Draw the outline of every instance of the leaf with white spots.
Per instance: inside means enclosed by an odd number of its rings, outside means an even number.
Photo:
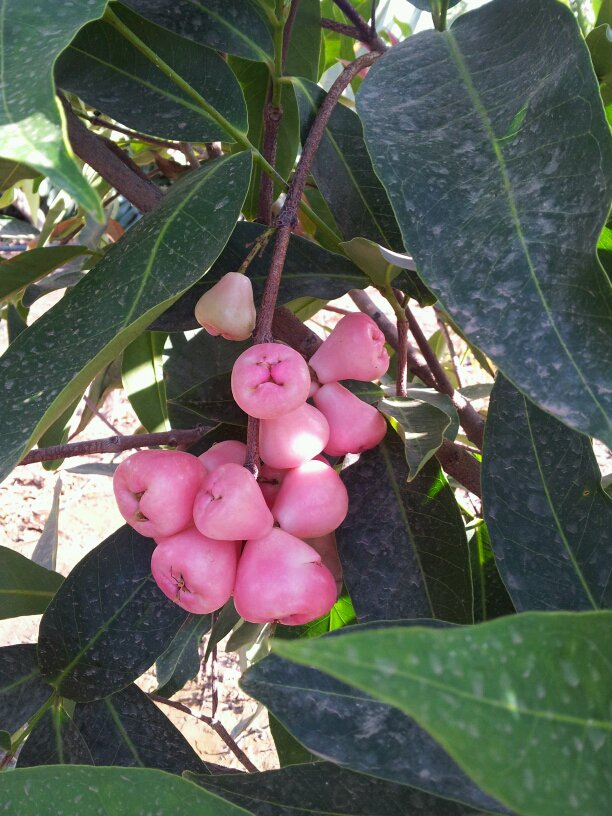
[[[85,180],[62,133],[62,121],[53,83],[53,67],[56,60],[83,25],[102,16],[108,0],[57,0],[50,15],[48,4],[39,0],[0,0],[0,92],[2,96],[0,107],[0,154],[5,158],[24,163],[50,178],[53,183],[67,192],[87,210],[92,211],[101,221],[102,211],[98,196]]]
[[[492,393],[486,428],[482,475],[484,512],[498,568],[517,610],[586,610],[612,607],[612,584],[610,580],[612,551],[612,501],[602,488],[601,476],[590,440],[539,409],[499,374]]]
[[[138,222],[68,294],[16,339],[0,360],[0,377],[4,385],[0,395],[0,478],[4,478],[49,425],[81,394],[99,371],[111,361],[183,292],[204,275],[223,248],[236,222],[250,178],[251,161],[248,152],[208,162],[199,170],[188,173],[182,181],[172,186],[158,207]]]
[[[609,773],[612,749],[612,722],[610,718],[609,692],[612,675],[609,658],[612,648],[612,612],[524,613],[473,626],[436,629],[399,627],[299,641],[272,640],[273,651],[293,661],[319,669],[407,713],[428,731],[483,790],[523,816],[554,816],[572,813],[582,816],[600,816],[608,810],[612,795],[612,778]]]
[[[612,187],[612,144],[588,50],[572,13],[556,0],[495,0],[459,18],[447,32],[421,32],[386,52],[371,69],[357,95],[357,106],[374,166],[387,191],[401,228],[404,242],[414,259],[420,276],[466,335],[534,402],[572,428],[608,441],[612,439],[612,344],[610,340],[612,289],[595,256],[595,246],[608,212]]]

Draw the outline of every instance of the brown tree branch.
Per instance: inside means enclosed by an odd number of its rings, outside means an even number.
[[[154,702],[171,707],[177,710],[187,714],[203,722],[214,730],[245,768],[252,773],[258,773],[258,769],[252,762],[247,755],[237,744],[222,724],[218,721],[204,715],[198,715],[193,712],[186,706],[181,703],[171,700],[165,698],[149,692],[147,696]]]
[[[357,40],[361,40],[362,33],[355,27],[327,18],[321,18],[321,27],[350,37]]]
[[[164,194],[155,184],[142,175],[140,169],[130,165],[129,157],[122,151],[120,156],[110,147],[109,143],[85,127],[81,121],[74,113],[65,97],[60,95],[66,118],[69,140],[75,153],[95,170],[142,213],[152,211],[160,202]]]
[[[359,33],[359,40],[374,50],[383,53],[388,47],[352,5],[349,0],[334,0],[335,5],[338,6],[349,20],[354,24]]]
[[[58,459],[102,453],[119,453],[126,450],[159,446],[163,445],[173,447],[192,444],[197,441],[214,426],[200,425],[192,429],[167,431],[158,433],[116,436],[42,448],[35,449],[29,452],[19,464],[24,465]]]

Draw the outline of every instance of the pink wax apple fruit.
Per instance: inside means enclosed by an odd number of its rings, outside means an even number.
[[[334,530],[342,523],[348,511],[348,496],[346,488],[335,470],[323,461],[312,460],[290,471],[285,475],[273,507],[273,515],[283,530],[299,538],[313,538],[326,535]]]
[[[195,499],[193,507],[193,518],[195,525],[202,534],[211,538],[223,540],[245,540],[251,538],[258,538],[267,534],[273,525],[273,518],[255,478],[247,469],[235,463],[227,463],[208,475]]]
[[[315,550],[299,539],[281,530],[275,528],[263,538],[247,541],[239,561],[234,591],[234,601],[237,612],[246,620],[254,623],[279,622],[288,625],[301,625],[326,614],[336,601],[337,593],[335,580],[330,572],[321,562],[321,558]]]
[[[264,463],[260,468],[257,482],[268,507],[271,511],[284,477],[288,471],[285,469],[273,468]]]
[[[329,424],[320,411],[306,402],[293,411],[274,419],[261,420],[259,431],[259,446],[261,459],[269,465],[276,468],[295,468],[313,458],[323,450],[329,439]]]
[[[335,533],[333,532],[323,536],[313,538],[305,539],[305,543],[312,547],[320,555],[322,564],[330,571],[335,580],[338,594],[341,592],[343,581],[342,574],[342,567],[338,552]]]
[[[171,535],[193,525],[192,516],[194,500],[206,477],[206,470],[198,458],[185,452],[156,450],[142,450],[133,454],[120,464],[114,474],[113,488],[119,510],[124,519],[143,536],[154,538]]]
[[[352,313],[343,317],[323,343],[309,360],[309,365],[315,372],[320,383],[327,383],[345,379],[352,379],[362,381],[377,379],[387,372],[389,364],[389,358],[384,345],[385,337],[373,320],[363,313]]]
[[[247,449],[245,444],[237,440],[227,440],[215,444],[210,448],[198,457],[209,473],[214,471],[223,464],[232,463],[240,465],[244,465],[246,458]]]
[[[377,409],[360,399],[338,383],[329,383],[322,386],[313,398],[317,407],[325,416],[330,428],[330,438],[324,450],[328,455],[339,456],[348,453],[358,453],[374,447],[381,442],[386,433],[387,427],[384,417]]]
[[[166,596],[190,613],[203,614],[213,612],[227,602],[233,591],[240,547],[239,542],[216,540],[206,537],[193,527],[171,536],[157,539],[157,546],[152,555],[151,566],[154,579]]]
[[[208,333],[214,336],[220,335],[229,340],[245,340],[250,337],[254,329],[256,321],[256,314],[251,281],[245,274],[230,272],[225,275],[198,300],[195,309],[195,315],[196,319]]]
[[[308,366],[300,354],[290,347],[276,343],[266,343],[252,346],[240,355],[234,365],[231,378],[232,393],[237,404],[250,416],[262,419],[273,419],[296,409],[306,401],[310,390],[311,380]]]

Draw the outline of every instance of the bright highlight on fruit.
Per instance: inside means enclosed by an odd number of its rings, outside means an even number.
[[[346,379],[369,381],[380,378],[388,371],[389,359],[385,346],[385,337],[374,321],[363,313],[352,313],[343,317],[323,343],[310,359],[309,364],[315,372],[320,383],[328,383]]]
[[[256,315],[251,281],[245,274],[230,272],[223,276],[214,286],[202,295],[195,307],[195,317],[199,324],[210,334],[214,336],[221,336],[229,340],[245,340],[250,337],[255,327]]]

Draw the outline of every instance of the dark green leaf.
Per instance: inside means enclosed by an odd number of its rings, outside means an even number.
[[[76,4],[70,0],[59,0],[54,6],[54,24],[41,24],[43,11],[39,5],[19,0],[5,0],[2,10],[3,25],[0,29],[0,50],[3,56],[0,66],[0,83],[4,89],[3,105],[0,111],[0,151],[4,158],[26,163],[47,177],[56,185],[67,192],[86,209],[94,213],[102,221],[102,210],[98,196],[86,181],[73,157],[72,151],[64,144],[60,114],[54,90],[52,74],[54,62],[82,26],[102,15],[106,6],[106,0],[90,0]]]
[[[0,619],[4,619],[43,613],[62,583],[62,576],[42,567],[20,554],[6,547],[0,546]]]
[[[254,644],[267,624],[251,623],[247,621],[243,621],[233,632],[229,638],[225,648],[225,652],[234,652],[246,646],[250,646]]]
[[[319,73],[319,64],[321,40],[321,5],[319,0],[300,0],[291,33],[290,42],[284,69],[285,75],[304,77],[316,83]]]
[[[483,507],[499,571],[518,611],[541,609],[587,610],[612,607],[612,586],[610,582],[610,532],[612,528],[612,501],[601,488],[601,476],[590,440],[540,410],[499,374],[490,401],[483,454]]]
[[[179,629],[169,646],[157,660],[155,665],[158,688],[156,692],[159,696],[170,697],[183,688],[186,683],[196,677],[199,671],[201,662],[199,648],[202,637],[210,629],[211,621],[211,615],[190,615]]]
[[[250,155],[244,153],[208,162],[200,170],[189,173],[183,181],[172,186],[159,207],[139,221],[69,293],[17,338],[0,360],[0,373],[5,386],[0,394],[0,442],[3,450],[0,473],[3,478],[45,429],[84,389],[94,376],[184,291],[203,275],[222,249],[238,215],[249,180]]]
[[[256,0],[124,0],[124,4],[153,22],[182,36],[218,50],[256,61],[265,62],[271,61],[273,57],[273,44],[268,25]]]
[[[307,296],[330,300],[341,296],[353,288],[365,288],[368,284],[367,276],[346,258],[318,247],[314,242],[292,235],[280,285],[279,304]],[[152,325],[152,329],[164,331],[184,331],[199,327],[193,313],[198,298],[228,272],[237,270],[248,254],[254,242],[266,227],[257,224],[239,222],[225,249],[206,277],[195,285]],[[256,303],[261,298],[267,277],[273,248],[273,238],[261,257],[257,256],[251,263],[246,273],[252,281]]]
[[[474,626],[436,629],[398,627],[331,638],[293,641],[273,640],[273,649],[282,656],[322,670],[411,715],[437,739],[479,786],[524,816],[557,816],[575,811],[583,816],[602,816],[612,796],[612,780],[608,774],[610,717],[609,694],[611,676],[608,656],[612,648],[612,613],[525,613]]]
[[[431,0],[410,0],[413,6],[417,8],[428,12],[431,11]],[[458,4],[459,0],[448,0],[447,7],[450,8]],[[433,0],[434,3],[440,3],[440,0]]]
[[[364,142],[361,124],[356,114],[344,105],[337,105],[333,112],[312,166],[312,173],[322,193],[345,240],[349,240],[355,237],[363,237],[393,249],[403,250],[400,232],[384,188],[375,174]],[[327,94],[315,84],[301,78],[294,81],[300,112],[302,139],[303,143],[318,109]]]
[[[178,809],[199,816],[243,816],[248,812],[204,791],[188,781],[158,770],[145,769],[65,767],[54,766],[28,769],[20,769],[0,775],[0,798],[6,813],[22,816],[56,816],[61,813],[83,816],[154,816],[176,816]]]
[[[39,174],[39,172],[22,163],[0,158],[0,191],[5,191],[9,189],[18,182],[25,179],[35,179]]]
[[[97,21],[83,28],[57,62],[56,79],[59,86],[77,95],[91,106],[139,132],[182,141],[234,141],[225,129],[218,124],[190,97],[108,23]],[[127,26],[234,126],[246,134],[247,128],[247,113],[243,95],[232,71],[227,64],[215,51],[144,20],[129,10],[116,5],[115,12]]]
[[[11,738],[11,734],[4,730],[0,730],[0,751],[9,752],[12,746]]]
[[[219,644],[231,631],[241,618],[236,611],[231,597],[226,604],[222,607],[212,628],[203,660],[205,666],[213,648]]]
[[[499,573],[495,560],[486,523],[481,519],[477,519],[467,527],[468,544],[470,549],[471,567],[473,585],[475,622],[481,622],[494,619],[500,616],[514,614],[515,608]]]
[[[597,77],[600,83],[610,84],[612,80],[612,28],[607,24],[594,28],[587,36],[586,41]]]
[[[42,676],[63,695],[77,701],[92,701],[123,688],[146,671],[165,650],[186,618],[187,613],[163,595],[150,574],[150,558],[155,545],[152,540],[141,536],[126,524],[84,557],[72,571],[41,620],[39,639],[39,660]]]
[[[500,812],[503,808],[480,790],[474,784],[428,733],[422,729],[407,715],[313,668],[297,665],[275,655],[271,655],[249,669],[241,678],[241,685],[247,693],[264,704],[300,743],[313,752],[339,765],[392,782],[417,788],[429,793],[458,801],[489,811]],[[333,636],[341,643],[346,633],[367,630],[370,625],[349,628]],[[377,629],[385,623],[378,622]]]
[[[361,455],[356,463],[344,469],[341,474],[349,493],[349,510],[347,518],[336,533],[345,581],[359,620],[363,622],[418,617],[436,617],[453,622],[465,623],[473,620],[471,580],[467,542],[459,509],[437,463],[429,461],[413,481],[408,484],[404,447],[394,430],[390,430],[380,446]]]
[[[89,764],[105,766],[140,767],[156,768],[178,774],[186,770],[203,772],[202,761],[176,727],[137,686],[131,685],[119,693],[91,703],[77,704],[71,718],[51,713],[37,726],[20,755],[18,765],[22,767],[45,764]]]
[[[301,745],[289,732],[273,714],[269,710],[268,717],[270,730],[274,743],[281,768],[287,766],[316,761],[316,757]]]
[[[282,769],[255,774],[199,776],[188,773],[187,778],[259,816],[389,816],[393,814],[410,816],[476,816],[476,811],[462,805],[428,795],[414,789],[378,780],[337,767],[329,763],[318,762],[291,766]]]
[[[496,0],[458,19],[449,32],[422,32],[390,50],[372,67],[356,100],[374,165],[389,193],[407,246],[421,276],[467,335],[538,405],[574,428],[610,441],[612,346],[601,339],[609,337],[611,289],[595,257],[595,244],[608,213],[612,183],[611,141],[588,51],[571,12],[554,0]]]
[[[0,261],[0,302],[15,295],[26,286],[43,277],[58,267],[87,251],[85,247],[79,246],[57,246],[36,248],[19,254],[12,259]]]
[[[80,395],[48,426],[38,440],[38,447],[41,448],[63,444],[67,441],[70,431],[73,416],[80,402]],[[50,471],[56,470],[62,463],[63,459],[47,460],[42,463],[44,469]]]
[[[42,533],[31,556],[31,560],[43,567],[50,570],[56,570],[58,542],[58,525],[59,519],[60,499],[62,488],[62,481],[59,475],[53,489],[53,494],[51,508],[46,520]]]
[[[36,644],[21,644],[0,648],[0,728],[12,733],[22,727],[29,719],[46,701],[50,696],[52,691],[48,685],[41,680],[37,659]]]
[[[143,426],[149,433],[165,431],[170,429],[163,372],[163,352],[167,335],[163,333],[146,331],[137,338],[124,350],[122,360],[122,377],[124,389],[132,407]]]
[[[101,409],[107,397],[113,389],[118,389],[122,387],[121,369],[121,357],[106,365],[96,376],[89,387],[87,394],[89,400],[97,409]],[[95,416],[93,410],[85,403],[83,406],[81,416],[78,424],[73,434],[76,438],[88,425]]]

